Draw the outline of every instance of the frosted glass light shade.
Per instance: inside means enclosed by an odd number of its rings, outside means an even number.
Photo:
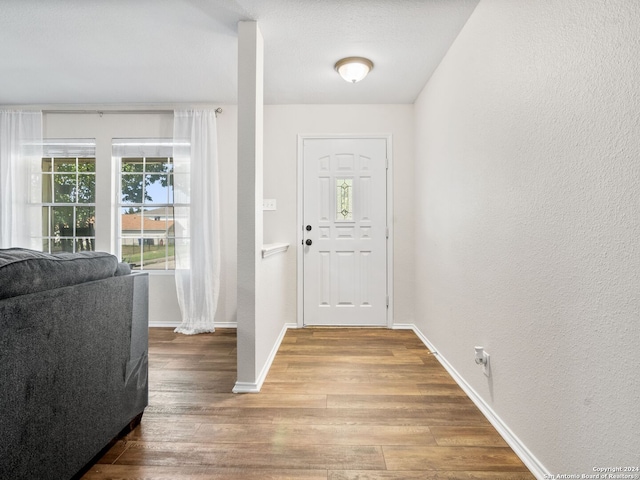
[[[355,83],[360,81],[366,77],[373,67],[373,63],[368,59],[361,57],[348,57],[338,61],[335,65],[336,70],[344,80],[351,83]]]

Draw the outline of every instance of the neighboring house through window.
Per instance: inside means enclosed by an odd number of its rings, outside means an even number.
[[[42,177],[42,251],[47,252],[73,252],[89,250],[95,250],[95,217],[96,203],[95,188],[96,184],[95,153],[95,140],[57,139],[48,139],[43,142]]]
[[[134,269],[145,270],[173,270],[175,266],[174,254],[175,244],[175,220],[173,156],[172,140],[141,140],[119,139],[113,141],[113,155],[117,165],[119,190],[118,195],[118,218],[119,229],[117,237],[118,250],[122,261],[129,263]]]

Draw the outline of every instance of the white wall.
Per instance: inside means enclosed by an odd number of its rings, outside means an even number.
[[[296,213],[297,193],[297,136],[307,134],[392,134],[393,151],[394,207],[393,219],[394,231],[394,291],[395,305],[394,318],[396,323],[413,323],[413,105],[266,105],[265,110],[264,135],[264,197],[277,200],[277,210],[264,212],[264,243],[287,242],[291,245],[286,255],[285,277],[282,282],[285,293],[281,301],[286,322],[296,323],[296,257],[298,225]]]
[[[112,208],[114,201],[111,144],[113,138],[171,138],[173,134],[173,115],[165,113],[151,114],[125,114],[105,113],[101,116],[97,114],[48,113],[44,115],[44,138],[95,138],[97,143],[96,160],[96,249],[115,253],[114,231],[116,227],[113,223]],[[219,305],[215,321],[218,326],[225,326],[229,323],[235,324],[237,304],[236,297],[236,166],[236,155],[237,107],[223,106],[224,111],[218,118],[219,153],[221,178],[232,179],[221,184],[222,256],[221,287]],[[150,323],[155,326],[175,326],[181,322],[173,275],[150,273]]]
[[[640,354],[640,214],[640,97],[638,87],[640,75],[640,3],[627,0],[594,1],[574,0],[482,0],[416,103],[415,230],[416,278],[416,323],[422,332],[550,473],[593,474],[593,468],[640,465],[640,414],[638,409]],[[483,345],[491,355],[492,375],[488,380],[474,363],[473,345]]]

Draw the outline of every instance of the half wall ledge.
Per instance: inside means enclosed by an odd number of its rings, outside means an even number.
[[[287,251],[289,247],[289,243],[272,243],[263,245],[262,250],[262,258],[266,258],[279,253],[283,253]]]

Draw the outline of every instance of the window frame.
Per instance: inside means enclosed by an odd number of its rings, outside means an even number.
[[[96,198],[97,174],[96,139],[43,139],[43,148],[40,166],[40,202],[41,210],[40,247],[43,252],[50,253],[70,252],[64,249],[58,250],[52,249],[54,242],[68,242],[72,247],[70,253],[75,253],[79,251],[95,251],[96,241],[95,229],[97,205]],[[74,202],[56,202],[55,181],[56,175],[66,175],[75,175],[74,186],[77,192],[80,185],[80,176],[85,175],[93,178],[93,202],[79,202],[79,196],[76,197]],[[53,208],[72,208],[72,236],[54,235],[53,214]],[[90,227],[77,227],[78,208],[93,208],[93,222]],[[72,172],[55,172],[55,162],[60,159],[74,160],[75,167]],[[93,166],[93,171],[80,171],[79,167],[81,160],[92,160]],[[92,231],[90,235],[77,235],[77,228],[88,228]],[[78,250],[79,241],[88,242],[91,248]],[[45,189],[49,188],[50,201],[45,201]],[[49,171],[44,170],[47,160],[51,167]],[[49,181],[49,186],[45,188],[45,180]],[[44,229],[46,225],[47,230],[45,235]],[[46,209],[46,219],[43,217]],[[45,250],[45,241],[47,246]]]
[[[141,222],[140,251],[140,264],[132,263],[132,270],[145,272],[155,275],[173,275],[175,271],[175,265],[171,267],[170,247],[175,245],[176,238],[175,231],[171,234],[171,228],[168,224],[169,220],[175,225],[175,207],[189,208],[190,204],[177,204],[172,194],[174,170],[173,153],[173,139],[113,139],[112,146],[112,157],[114,168],[115,201],[114,205],[115,239],[116,254],[122,261],[126,261],[123,251],[124,240],[128,238],[134,238],[123,233],[122,215],[125,209],[135,208],[142,217]],[[170,178],[167,182],[171,190],[167,190],[167,197],[165,202],[155,201],[147,201],[143,192],[147,187],[144,178],[148,175],[166,175]],[[164,238],[164,268],[157,268],[145,269],[144,256],[145,240],[149,238]],[[144,215],[146,210],[164,208],[167,214],[165,220],[167,222],[163,236],[153,236],[145,237],[144,232]],[[124,175],[140,175],[142,179],[143,190],[141,202],[123,202],[122,181]],[[170,166],[170,170],[165,172],[147,171],[147,159],[164,159]],[[123,164],[126,159],[139,159],[142,163],[142,170],[130,173],[123,172]]]

